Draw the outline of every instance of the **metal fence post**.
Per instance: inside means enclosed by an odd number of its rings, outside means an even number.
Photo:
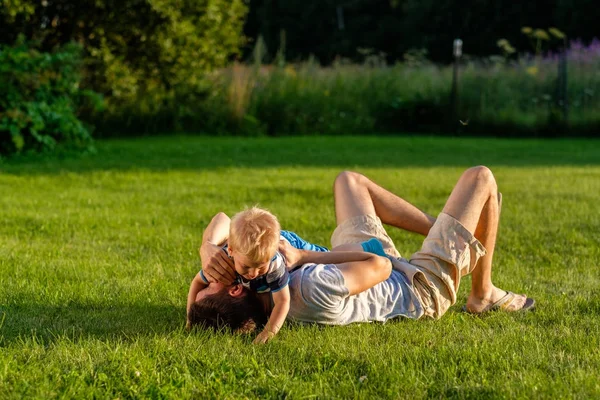
[[[458,116],[459,108],[459,92],[458,85],[459,73],[459,61],[462,54],[462,40],[457,38],[453,43],[453,53],[454,59],[453,72],[453,76],[451,92],[451,104],[453,117],[455,121]]]
[[[567,82],[567,47],[565,42],[560,55],[558,68],[559,78],[558,76],[559,107],[562,111],[564,123],[566,124],[568,120],[568,105]]]
[[[343,9],[342,5],[338,5],[336,8],[337,18],[338,26],[338,30],[343,31],[345,28],[344,16]]]

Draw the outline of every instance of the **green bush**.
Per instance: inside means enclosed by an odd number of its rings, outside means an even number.
[[[81,86],[102,93],[106,102],[105,113],[88,115],[97,126],[97,134],[141,133],[193,129],[201,111],[200,104],[211,93],[207,75],[215,69],[224,67],[237,53],[244,42],[242,30],[247,8],[243,0],[96,0],[89,2],[74,0],[13,0],[0,6],[0,43],[13,43],[17,32],[25,33],[27,39],[39,40],[42,49],[49,51],[55,47],[75,41],[83,46],[83,70]]]
[[[5,154],[16,153],[28,150],[46,150],[55,148],[57,144],[85,148],[90,146],[92,140],[90,130],[78,117],[77,112],[80,107],[99,108],[102,103],[101,97],[91,91],[81,90],[79,86],[81,61],[81,47],[74,44],[66,45],[51,53],[41,52],[21,39],[13,46],[0,46],[0,153]]]

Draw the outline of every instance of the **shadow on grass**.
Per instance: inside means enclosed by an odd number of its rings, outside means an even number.
[[[98,141],[96,154],[86,155],[40,156],[20,157],[4,160],[0,165],[0,172],[22,175],[50,174],[54,173],[141,169],[155,171],[176,170],[203,170],[227,167],[248,167],[257,168],[282,166],[331,167],[347,168],[355,166],[370,167],[403,167],[468,166],[480,164],[500,166],[596,165],[600,163],[600,140],[553,140],[427,137],[423,136],[414,137],[404,136],[323,137],[250,138],[191,136],[159,137]]]
[[[114,338],[126,338],[168,333],[183,327],[184,323],[183,317],[185,310],[178,307],[168,305],[134,304],[87,305],[73,303],[63,306],[47,306],[43,304],[21,304],[9,307],[0,307],[0,347],[19,340],[33,337],[46,344],[65,337],[75,341],[79,339],[92,337],[101,339]]]

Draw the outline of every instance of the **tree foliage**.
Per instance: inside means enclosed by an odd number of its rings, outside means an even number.
[[[229,59],[237,54],[243,41],[242,28],[247,9],[242,0],[99,0],[87,1],[65,0],[4,0],[0,18],[0,41],[6,44],[13,43],[18,33],[24,34],[26,38],[38,41],[42,50],[49,51],[61,45],[74,41],[84,48],[83,76],[82,85],[98,91],[106,97],[108,105],[108,118],[126,114],[144,116],[158,114],[183,114],[193,112],[185,107],[191,105],[207,93],[206,73],[225,65]]]
[[[90,128],[77,117],[77,110],[84,105],[94,108],[101,106],[101,100],[94,92],[80,89],[79,84],[81,57],[81,47],[75,44],[64,45],[51,53],[40,52],[21,38],[14,46],[0,46],[0,128],[0,154],[16,153],[26,150],[52,149],[59,143],[66,143],[71,146],[87,147],[91,142]]]

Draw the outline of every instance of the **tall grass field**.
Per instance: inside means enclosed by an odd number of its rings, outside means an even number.
[[[109,109],[97,121],[99,136],[122,135],[172,130],[218,132],[223,135],[267,136],[360,134],[367,132],[434,132],[472,136],[536,137],[575,136],[597,137],[600,128],[600,39],[587,44],[572,39],[565,54],[565,73],[559,73],[560,54],[544,53],[476,58],[465,55],[461,60],[458,73],[456,98],[452,100],[453,67],[433,64],[420,53],[406,56],[406,60],[390,65],[378,54],[367,55],[361,65],[341,60],[325,68],[313,59],[304,62],[269,65],[253,64],[235,64],[206,76],[206,94],[198,99],[198,94],[185,93],[186,86],[178,87],[180,98],[168,99],[145,94],[126,105],[108,99]],[[559,83],[565,78],[564,87]]]
[[[21,157],[0,161],[0,399],[115,399],[372,398],[600,398],[600,142],[591,140],[525,140],[422,137],[299,137],[246,139],[172,136],[97,142],[97,154],[57,158]],[[251,345],[252,336],[184,330],[188,284],[201,267],[197,252],[203,229],[218,210],[231,215],[245,206],[259,204],[277,214],[283,226],[314,242],[327,245],[335,224],[331,184],[340,170],[358,170],[432,214],[437,215],[464,168],[481,163],[490,166],[504,196],[493,278],[498,286],[535,297],[537,311],[521,314],[493,313],[479,318],[459,312],[471,285],[468,278],[462,281],[457,304],[440,320],[404,320],[339,327],[306,326],[287,322],[278,336],[264,347]],[[389,233],[405,257],[418,250],[423,238],[389,228]]]

